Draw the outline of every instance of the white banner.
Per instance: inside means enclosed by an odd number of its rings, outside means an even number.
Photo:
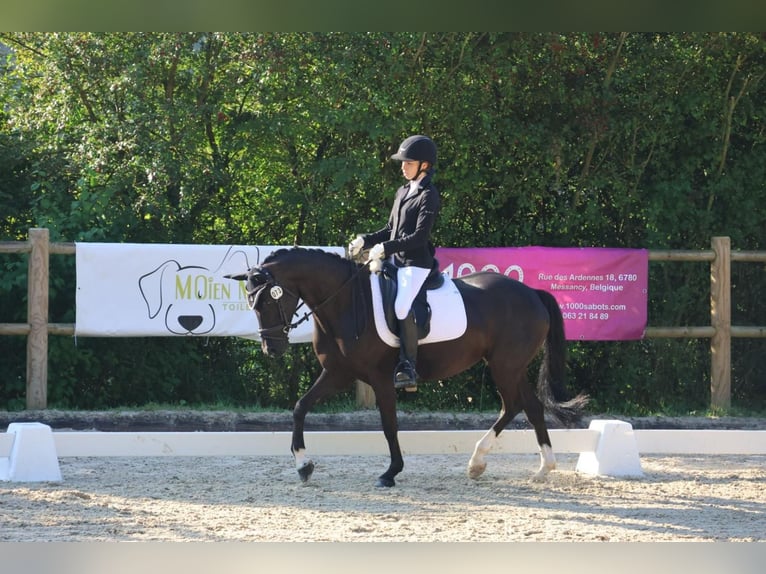
[[[254,312],[248,308],[245,291],[245,282],[228,279],[223,275],[240,273],[260,264],[269,254],[284,246],[230,246],[106,243],[76,243],[76,267],[77,279],[75,336],[240,336],[258,340],[258,322]],[[294,343],[311,342],[314,322],[310,319],[291,332],[290,341]],[[344,255],[343,247],[321,247],[320,249]]]

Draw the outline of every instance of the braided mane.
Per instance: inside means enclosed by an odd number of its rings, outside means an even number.
[[[281,248],[271,253],[265,258],[262,264],[266,264],[284,256],[292,256],[290,255],[302,256],[323,257],[346,266],[351,271],[356,270],[360,265],[336,253],[329,252],[316,248],[292,247],[290,248]]]

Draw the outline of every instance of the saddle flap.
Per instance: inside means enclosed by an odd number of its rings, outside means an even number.
[[[467,316],[464,302],[455,282],[447,274],[442,274],[444,284],[441,288],[427,291],[427,303],[429,312],[433,311],[430,319],[428,335],[423,338],[419,338],[419,345],[434,343],[456,339],[465,333],[467,326]],[[390,325],[387,320],[383,302],[381,279],[373,273],[369,277],[372,300],[374,325],[380,339],[390,346],[395,348],[399,347],[398,335],[394,334]],[[398,326],[393,309],[395,290],[389,304],[390,315]]]
[[[391,332],[398,335],[399,331],[399,323],[395,314],[394,305],[397,293],[397,267],[389,261],[385,261],[379,276],[379,282],[386,324]],[[419,291],[412,305],[412,310],[415,316],[415,322],[417,326],[419,339],[425,338],[430,333],[431,308],[427,301],[425,285]]]

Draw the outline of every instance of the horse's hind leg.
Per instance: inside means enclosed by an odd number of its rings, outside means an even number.
[[[503,407],[499,417],[492,427],[477,443],[468,465],[468,474],[470,478],[475,479],[482,475],[486,468],[485,456],[491,449],[500,433],[515,416],[523,409],[534,429],[540,450],[541,463],[540,467],[531,480],[537,482],[544,481],[551,470],[555,469],[556,463],[544,418],[544,408],[528,383],[526,375],[526,368],[512,376],[494,367],[492,374],[499,392],[501,396]]]
[[[502,400],[502,409],[497,420],[487,432],[476,444],[468,465],[468,476],[473,479],[480,477],[486,469],[485,455],[489,453],[499,435],[507,425],[521,410],[518,391],[519,383],[525,383],[525,374],[520,372],[515,377],[510,377],[504,372],[500,372],[491,368],[494,379]]]
[[[499,431],[495,430],[498,424],[505,419],[501,426],[505,426],[519,411],[511,413],[504,407],[501,412],[500,417],[495,424],[476,444],[472,455],[468,464],[468,476],[472,479],[477,479],[485,472],[487,463],[484,456],[489,453],[496,441]]]
[[[556,466],[556,461],[552,448],[550,438],[544,416],[544,408],[541,402],[530,388],[527,388],[522,395],[523,408],[526,414],[528,420],[534,428],[540,451],[540,466],[536,474],[533,476],[532,481],[541,482],[545,480],[547,476]]]

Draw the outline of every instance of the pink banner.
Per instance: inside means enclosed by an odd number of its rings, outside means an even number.
[[[567,340],[631,340],[642,339],[647,321],[648,266],[648,251],[635,249],[518,247],[520,248],[438,248],[436,253],[441,269],[451,277],[460,277],[475,271],[486,270],[502,273],[520,281],[531,287],[548,291],[555,296],[563,313]]]

